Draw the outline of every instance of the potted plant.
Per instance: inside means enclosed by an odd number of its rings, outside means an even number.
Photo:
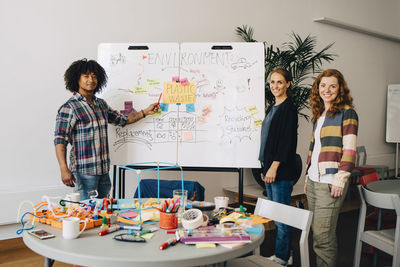
[[[274,105],[274,98],[270,90],[268,79],[269,75],[274,68],[281,67],[287,69],[291,74],[293,79],[292,84],[291,97],[297,109],[299,115],[309,121],[309,116],[301,111],[305,108],[309,109],[308,101],[312,85],[310,82],[315,75],[321,71],[321,67],[323,63],[328,63],[332,61],[336,55],[328,52],[334,43],[328,45],[319,51],[315,51],[316,45],[316,38],[309,35],[303,39],[297,33],[290,33],[291,40],[282,44],[280,48],[266,42],[264,42],[265,52],[265,112],[270,106]],[[242,38],[245,42],[257,42],[253,37],[253,28],[244,25],[236,28],[236,34]],[[252,169],[253,175],[259,185],[265,188],[265,184],[261,179],[260,175],[261,169]],[[300,157],[297,153],[297,180],[299,179],[302,169],[302,162]]]

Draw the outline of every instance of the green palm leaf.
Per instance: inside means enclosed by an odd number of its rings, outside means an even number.
[[[265,85],[266,111],[274,102],[274,98],[270,90],[268,80],[269,75],[275,68],[280,67],[284,68],[291,72],[293,78],[292,85],[291,96],[300,116],[309,121],[309,116],[302,112],[303,109],[308,108],[308,99],[311,91],[312,83],[312,78],[321,71],[322,63],[329,63],[333,61],[336,55],[329,52],[334,43],[328,45],[319,51],[315,51],[316,45],[316,38],[309,35],[303,39],[297,34],[293,32],[290,34],[291,40],[282,44],[281,49],[265,42],[264,41],[265,53]],[[257,42],[253,37],[254,32],[252,27],[245,25],[236,28],[236,34],[247,42]]]

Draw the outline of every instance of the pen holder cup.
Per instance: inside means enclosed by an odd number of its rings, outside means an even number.
[[[160,212],[160,216],[159,227],[163,229],[176,229],[178,226],[178,220],[176,211],[175,213]]]

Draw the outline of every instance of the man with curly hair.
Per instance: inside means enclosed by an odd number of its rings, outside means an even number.
[[[73,187],[77,184],[77,190],[80,194],[81,201],[89,198],[88,191],[97,190],[99,198],[107,197],[111,187],[109,174],[110,164],[108,142],[108,123],[115,125],[124,126],[136,122],[148,115],[156,113],[159,107],[157,103],[150,104],[148,107],[136,113],[131,113],[124,115],[110,108],[105,101],[95,96],[107,83],[107,76],[103,67],[94,60],[81,59],[73,62],[64,74],[65,88],[73,93],[72,97],[64,104],[59,109],[56,119],[55,136],[54,141],[56,154],[60,169],[62,182],[67,186]],[[70,164],[68,168],[66,157],[66,148],[69,143],[71,145],[70,158]]]

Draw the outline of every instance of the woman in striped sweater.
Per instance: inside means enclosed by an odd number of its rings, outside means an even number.
[[[312,112],[313,132],[307,160],[307,174],[305,188],[309,208],[314,214],[312,226],[313,232],[313,246],[317,260],[317,266],[336,266],[337,251],[336,228],[339,212],[345,196],[351,171],[354,167],[356,151],[356,145],[358,126],[358,116],[354,109],[352,97],[343,76],[338,70],[329,69],[322,72],[314,82],[310,96],[310,104]]]

